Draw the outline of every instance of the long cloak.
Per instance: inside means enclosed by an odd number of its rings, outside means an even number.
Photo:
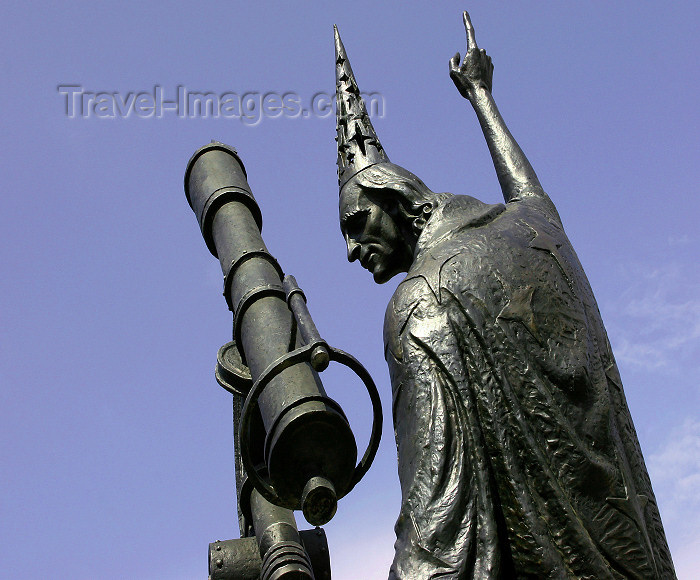
[[[389,579],[417,580],[442,579],[674,579],[675,575],[658,510],[613,355],[591,288],[551,201],[542,191],[526,194],[506,204],[486,205],[468,196],[453,196],[441,204],[419,238],[415,261],[389,303],[384,324],[385,352],[391,377],[402,505],[396,528],[396,553]]]

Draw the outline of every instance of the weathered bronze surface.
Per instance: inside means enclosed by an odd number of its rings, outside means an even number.
[[[217,541],[209,545],[209,574],[210,580],[256,580],[260,579],[263,562],[260,556],[255,538],[244,538],[240,540]],[[298,532],[300,542],[309,558],[314,580],[331,580],[329,556],[326,537],[322,528],[311,529]],[[296,570],[292,572],[288,569],[294,565],[285,562],[281,567],[276,570],[278,578],[284,578],[283,574],[289,574],[289,578],[300,578],[309,577],[305,571]]]
[[[377,450],[382,427],[380,398],[370,375],[354,357],[327,344],[321,337],[306,306],[306,298],[293,276],[285,275],[264,244],[261,234],[262,216],[248,184],[245,170],[236,150],[221,143],[214,142],[199,149],[189,161],[185,177],[185,191],[211,253],[220,260],[224,276],[224,295],[233,314],[233,340],[218,350],[216,380],[233,395],[236,475],[241,539],[218,543],[210,551],[210,577],[240,579],[259,577],[263,580],[330,578],[330,568],[323,530],[318,529],[305,535],[299,533],[292,510],[301,509],[307,521],[316,526],[328,522],[335,513],[338,499],[349,493],[370,467]],[[374,420],[368,446],[358,465],[354,435],[340,406],[327,396],[318,374],[333,361],[349,367],[365,384],[373,406]],[[254,536],[257,550],[249,539]]]
[[[473,105],[494,163],[506,204],[487,205],[470,196],[435,193],[413,174],[389,162],[367,115],[346,54],[336,29],[338,172],[340,188],[340,222],[349,261],[358,260],[381,284],[401,272],[407,272],[388,305],[384,326],[385,352],[391,379],[403,506],[396,525],[397,543],[390,578],[408,580],[436,578],[510,579],[514,578],[671,579],[675,574],[656,503],[611,349],[591,288],[554,206],[504,122],[491,95],[493,65],[489,56],[477,46],[467,12],[463,13],[469,46],[463,61],[457,53],[450,61],[450,75],[459,91]]]

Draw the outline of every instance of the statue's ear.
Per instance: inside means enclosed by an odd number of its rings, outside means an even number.
[[[423,230],[432,213],[433,209],[433,204],[429,202],[424,204],[420,207],[418,216],[412,220],[412,228],[415,235],[419,236]]]
[[[426,224],[426,220],[422,217],[417,217],[412,222],[412,226],[413,232],[418,238],[422,232]]]

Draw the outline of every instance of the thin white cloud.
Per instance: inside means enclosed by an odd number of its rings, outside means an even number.
[[[679,580],[691,580],[696,578],[700,567],[700,419],[688,418],[678,427],[671,432],[667,440],[658,452],[648,456],[648,468],[654,487],[669,543],[676,567]]]
[[[668,242],[670,246],[685,246],[691,243],[691,237],[687,234],[678,235],[674,234],[668,236]]]
[[[673,557],[678,580],[697,580],[700,569],[700,536],[694,540],[682,546],[677,550],[673,552]]]
[[[619,361],[650,370],[664,369],[672,371],[682,365],[697,367],[700,356],[700,282],[694,279],[694,269],[683,268],[679,262],[667,264],[652,271],[640,265],[626,266],[621,274],[628,279],[628,286],[612,304],[607,304],[607,322],[616,357]]]

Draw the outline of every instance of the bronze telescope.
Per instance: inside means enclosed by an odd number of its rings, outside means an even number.
[[[234,395],[234,411],[236,464],[242,536],[256,534],[263,562],[271,546],[262,541],[263,530],[255,528],[273,523],[290,534],[290,542],[300,544],[292,514],[285,515],[274,509],[301,510],[309,523],[321,526],[333,517],[339,499],[348,493],[367,471],[377,451],[382,422],[379,398],[372,379],[362,365],[346,353],[330,346],[320,337],[306,306],[306,298],[292,276],[286,276],[266,247],[261,236],[262,216],[248,183],[246,171],[235,149],[221,143],[213,142],[198,150],[189,161],[185,176],[185,190],[188,201],[197,218],[208,249],[220,262],[224,276],[224,296],[233,315],[233,341],[220,349],[217,367],[217,381]],[[326,394],[319,375],[332,360],[347,366],[357,374],[368,389],[374,412],[374,421],[368,447],[358,465],[355,439],[342,408]],[[278,532],[266,534],[277,538]]]

